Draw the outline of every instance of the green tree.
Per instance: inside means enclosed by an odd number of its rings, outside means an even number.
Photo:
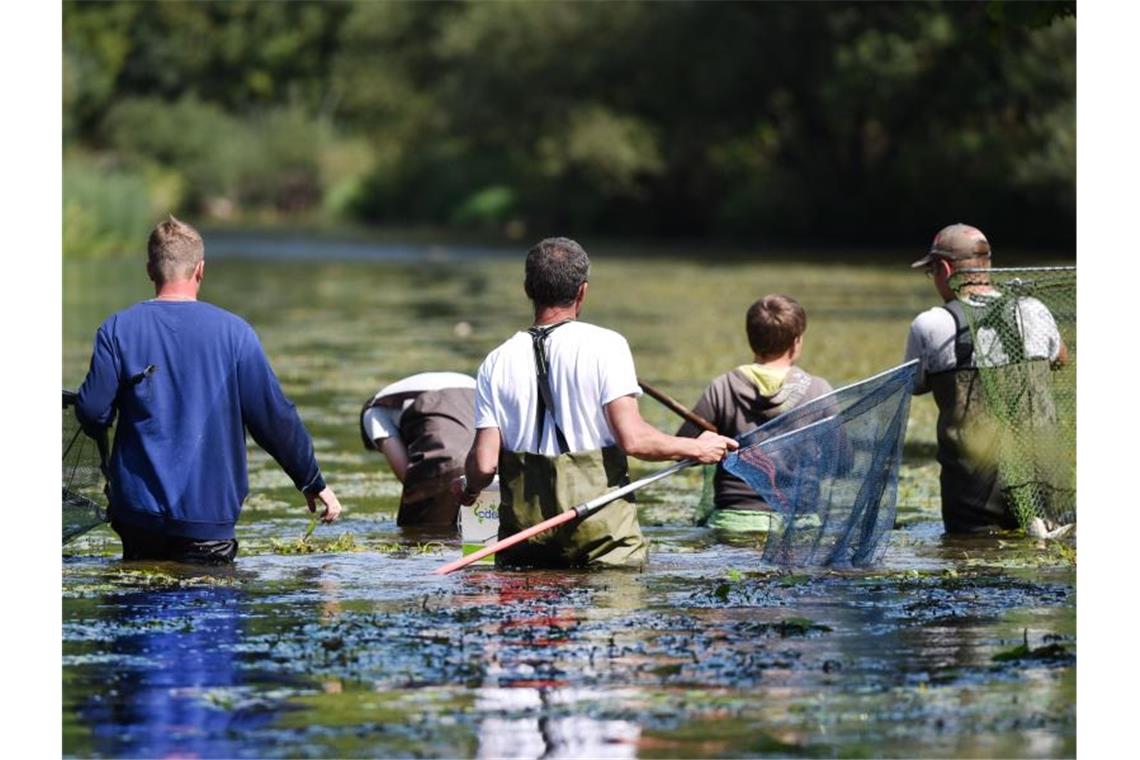
[[[291,212],[324,206],[373,223],[528,224],[530,229],[684,236],[729,236],[796,243],[912,243],[954,218],[971,221],[1008,245],[1075,242],[1075,2],[840,2],[812,3],[630,2],[66,2],[64,8],[64,103],[66,144],[112,153],[115,165],[177,174],[195,205],[221,195],[242,206]]]

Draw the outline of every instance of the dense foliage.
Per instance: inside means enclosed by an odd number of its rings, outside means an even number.
[[[338,2],[68,3],[64,7],[64,141],[71,175],[133,177],[149,186],[153,215],[172,205],[196,215],[478,226],[532,236],[553,230],[663,236],[710,236],[799,243],[914,244],[948,221],[968,220],[1010,245],[1072,246],[1075,238],[1075,3],[944,3],[495,2],[473,3]]]

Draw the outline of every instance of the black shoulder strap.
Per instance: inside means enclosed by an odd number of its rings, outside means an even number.
[[[527,329],[532,338],[535,361],[536,376],[539,393],[536,411],[536,432],[538,445],[541,445],[547,411],[549,410],[555,431],[560,453],[568,453],[569,446],[555,416],[553,399],[548,376],[548,364],[546,356],[546,341],[552,331],[573,320],[566,320],[546,327],[535,326]]]
[[[972,368],[974,364],[974,350],[973,337],[966,319],[963,304],[956,299],[949,302],[942,307],[951,314],[955,323],[955,347],[956,369]]]

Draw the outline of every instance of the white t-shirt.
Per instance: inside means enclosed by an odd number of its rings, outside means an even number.
[[[475,388],[475,379],[465,374],[450,372],[426,372],[409,376],[384,387],[373,396],[373,403],[382,399],[390,400],[392,404],[370,407],[363,415],[364,426],[370,438],[375,441],[399,436],[399,425],[403,412],[422,392],[454,388]]]
[[[556,328],[547,338],[546,351],[555,416],[571,450],[576,452],[596,450],[616,443],[604,410],[605,405],[624,396],[641,394],[631,353],[625,338],[616,332],[586,323],[575,321]],[[522,330],[490,353],[479,368],[476,391],[476,428],[499,428],[502,447],[513,452],[529,452],[553,456],[560,453],[555,431],[548,412],[541,443],[536,441],[536,414],[538,394],[532,336]]]
[[[934,307],[920,314],[913,320],[906,343],[905,360],[920,359],[914,390],[920,393],[929,390],[926,375],[953,369],[956,365],[955,344],[956,325],[953,317],[944,307]],[[1037,299],[1026,297],[1018,300],[1016,318],[1023,339],[1026,358],[1056,360],[1061,350],[1062,341],[1054,319],[1046,306]],[[1010,363],[996,330],[992,328],[980,329],[975,338],[975,360],[979,366],[999,366]],[[981,298],[967,303],[983,304]]]

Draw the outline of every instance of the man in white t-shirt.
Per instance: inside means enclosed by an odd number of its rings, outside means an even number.
[[[462,473],[464,460],[474,438],[474,379],[467,375],[453,372],[425,372],[406,377],[381,389],[364,404],[360,419],[362,440],[366,449],[379,451],[403,486],[397,522],[401,526],[456,526],[459,504],[449,485]]]
[[[588,288],[589,258],[579,244],[567,238],[546,238],[528,252],[524,290],[535,306],[533,327],[519,332],[486,356],[477,375],[475,440],[466,462],[466,481],[461,500],[470,505],[497,473],[500,485],[500,537],[506,537],[628,482],[627,454],[649,461],[689,459],[714,464],[737,446],[735,440],[707,432],[695,438],[678,438],[658,431],[641,418],[636,400],[641,393],[627,340],[614,331],[577,321]],[[639,565],[646,560],[647,549],[633,504],[621,500],[585,518],[533,538],[497,555],[500,565],[577,566],[588,564]]]
[[[1021,336],[1021,345],[1004,345],[994,327],[980,327],[974,340],[962,306],[983,307],[1001,297],[982,272],[955,291],[949,283],[955,273],[969,269],[988,269],[991,264],[991,247],[981,230],[964,224],[953,224],[937,232],[929,253],[911,266],[926,269],[945,305],[924,311],[913,320],[906,343],[905,360],[920,359],[913,393],[933,392],[939,411],[937,431],[943,523],[947,533],[972,533],[998,528],[1011,529],[1019,526],[998,481],[996,441],[980,421],[985,405],[977,368],[1001,366],[1021,361],[1046,360],[1055,366],[1066,362],[1067,352],[1051,312],[1037,299],[1022,297],[1011,308],[1011,320],[1016,326],[1007,332]]]

